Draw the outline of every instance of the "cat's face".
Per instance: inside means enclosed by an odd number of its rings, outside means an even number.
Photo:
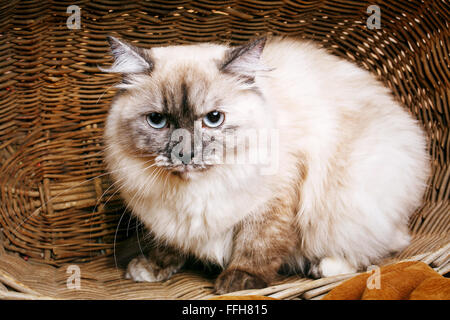
[[[114,65],[106,71],[123,73],[123,82],[118,86],[121,90],[115,100],[110,113],[110,118],[114,119],[113,129],[109,128],[113,139],[130,155],[152,160],[157,167],[161,167],[178,176],[185,178],[215,166],[227,163],[236,158],[236,154],[240,149],[252,153],[251,146],[245,143],[248,138],[244,132],[271,127],[271,117],[263,95],[255,82],[255,73],[264,71],[259,61],[265,42],[262,38],[243,47],[233,48],[217,45],[199,45],[162,47],[145,50],[134,47],[111,37],[110,42],[116,59]]]

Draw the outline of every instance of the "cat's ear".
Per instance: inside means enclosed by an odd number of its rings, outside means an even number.
[[[262,37],[252,41],[244,45],[233,48],[228,49],[222,62],[219,69],[223,72],[233,74],[244,77],[248,80],[254,80],[256,72],[264,69],[260,61],[260,58],[266,43],[266,37]]]
[[[113,55],[115,60],[113,64],[110,68],[100,68],[101,71],[107,72],[128,74],[129,73],[141,73],[151,71],[153,68],[153,62],[148,52],[143,49],[133,46],[123,41],[111,36],[108,36],[107,39],[110,45],[111,49]]]

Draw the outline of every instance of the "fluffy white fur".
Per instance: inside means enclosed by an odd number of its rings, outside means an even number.
[[[278,129],[280,134],[279,172],[274,175],[261,175],[257,165],[222,165],[203,172],[193,172],[186,181],[159,179],[157,170],[141,159],[129,155],[117,135],[121,123],[134,109],[139,96],[139,90],[151,90],[151,83],[141,75],[136,75],[127,86],[131,93],[118,97],[113,104],[107,121],[105,136],[107,145],[106,160],[116,180],[122,185],[121,192],[132,210],[158,238],[203,258],[227,266],[232,251],[233,227],[249,215],[258,215],[274,195],[289,194],[296,185],[300,185],[300,198],[296,220],[299,236],[299,244],[294,255],[287,261],[293,268],[302,267],[306,260],[316,262],[317,274],[326,276],[354,271],[374,263],[391,252],[404,248],[409,242],[407,226],[408,218],[420,204],[429,172],[429,164],[426,148],[426,139],[418,123],[392,97],[388,90],[368,72],[344,60],[331,55],[308,42],[276,38],[267,42],[259,62],[261,71],[256,73],[255,83],[266,99],[262,100],[250,94],[229,92],[237,97],[230,107],[236,118],[226,119],[243,125],[251,117],[255,127],[273,127]],[[155,76],[163,74],[168,77],[180,66],[192,65],[213,80],[217,73],[217,61],[221,59],[227,49],[225,45],[204,44],[189,46],[155,48],[149,53],[155,62]],[[122,73],[127,65],[132,74],[146,63],[133,55],[129,60],[126,55],[114,66]],[[296,180],[299,161],[308,169],[304,181]],[[241,64],[256,63],[247,59]]]

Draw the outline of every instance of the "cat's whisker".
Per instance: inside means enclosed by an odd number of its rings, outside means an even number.
[[[125,176],[119,179],[110,185],[97,200],[94,208],[92,211],[90,220],[93,216],[96,210],[98,205],[105,194],[112,188],[117,184],[119,184],[119,186],[115,192],[108,198],[104,204],[106,206],[108,203],[112,198],[116,194],[124,187],[124,184],[121,184],[122,182],[126,180],[126,174]],[[144,162],[143,165],[148,163],[152,161],[150,160]]]
[[[113,252],[116,268],[118,268],[117,264],[116,247],[118,231],[120,225],[122,220],[126,213],[130,204],[134,197],[133,195],[133,198],[128,202],[121,215],[114,235],[113,246]],[[128,232],[130,221],[128,223],[126,232],[128,237]],[[153,164],[144,169],[147,169],[155,165]],[[116,192],[118,192],[120,188],[121,188],[125,185],[123,184]],[[131,216],[130,214],[130,218],[131,220]],[[135,196],[137,194],[136,192]],[[111,195],[110,199],[112,197]]]
[[[93,213],[94,213],[99,203],[105,194],[117,183],[126,179],[126,175],[124,175],[124,176],[113,183],[107,188],[99,198],[96,203],[95,208],[94,206]],[[144,165],[152,161],[152,159],[150,159],[141,164],[142,165]],[[107,172],[111,174],[113,172]],[[127,169],[122,169],[125,170]]]
[[[144,251],[143,253],[139,238],[138,236],[138,243],[141,254],[145,255],[144,254]],[[138,201],[142,201],[145,200],[144,195],[142,194],[140,199],[138,199]],[[139,224],[143,225],[143,223],[142,222],[138,220],[138,224],[137,222],[136,227],[137,228]],[[128,225],[127,229],[128,231],[128,227],[129,227]]]
[[[117,224],[117,225],[114,236],[113,245],[113,254],[114,260],[116,267],[117,271],[118,269],[117,259],[116,252],[116,248],[117,236],[120,225],[122,220],[124,216],[126,211],[124,210],[121,215]]]
[[[140,199],[144,197],[145,195],[146,194],[140,192],[145,188],[151,187],[152,183],[155,178],[156,174],[152,175],[149,175],[146,179],[145,183],[137,190],[133,196],[129,201],[125,210],[131,205],[135,206],[140,200]],[[128,237],[128,232],[131,220],[131,215],[130,215],[127,227],[127,235]],[[138,196],[137,200],[136,200],[134,204],[133,202],[136,196]],[[144,169],[144,171],[149,168],[153,166],[151,166],[149,167]],[[156,172],[159,172],[159,168],[158,169],[157,167]]]
[[[135,196],[140,193],[141,188],[140,188],[138,193],[137,191],[132,198],[127,204],[121,215],[114,237],[113,250],[114,254],[114,258],[116,266],[117,267],[116,245],[117,239],[118,229],[121,222],[130,204],[132,203]],[[131,215],[130,215],[126,231],[128,237],[128,232],[131,220]],[[144,169],[144,171],[154,166],[154,164],[152,164]],[[146,178],[148,182],[149,179],[153,180],[151,175],[150,175]],[[146,183],[142,186],[140,187],[146,186],[147,186],[147,183]]]
[[[101,174],[83,181],[61,192],[51,197],[46,201],[39,207],[36,209],[28,216],[17,225],[14,230],[16,231],[19,228],[25,223],[32,217],[36,214],[40,213],[43,207],[44,206],[48,204],[49,202],[60,196],[65,194],[70,191],[91,181],[110,174],[110,172],[106,172],[106,173]],[[123,170],[121,169],[117,169],[116,171]]]
[[[88,183],[94,180],[118,171],[125,170],[124,168],[120,168],[110,171],[108,171],[104,173],[91,178],[87,179],[64,190],[51,197],[29,215],[25,218],[15,227],[14,231],[16,231],[25,223],[31,218],[35,215],[41,212],[42,208],[50,202],[60,196],[64,195],[72,190]],[[137,164],[135,165],[139,165],[141,164]]]
[[[136,193],[134,193],[133,197],[128,201],[126,206],[122,213],[121,218],[122,218],[125,213],[128,209],[131,204],[132,206],[135,197],[140,193],[143,188],[148,187],[147,182],[149,180],[153,180],[152,175],[148,175],[150,176],[146,177],[146,183],[143,184]],[[128,224],[127,225],[127,229],[126,231],[128,237],[128,231],[131,220],[131,215],[130,215]],[[117,238],[117,230],[116,228],[116,233],[114,237],[114,252],[115,250],[115,245]],[[150,168],[154,167],[155,164],[151,164],[151,165],[145,168],[144,167],[144,171],[149,169]]]
[[[107,91],[116,86],[121,83],[119,82],[116,83],[110,86],[106,89],[103,92],[98,99],[95,104],[99,104],[98,103],[105,94]]]

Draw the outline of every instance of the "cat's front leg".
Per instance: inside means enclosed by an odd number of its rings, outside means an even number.
[[[285,259],[292,251],[297,243],[298,237],[293,227],[293,212],[292,208],[281,200],[279,200],[270,205],[270,209],[262,215],[252,216],[248,218],[240,224],[236,231],[233,246],[233,251],[230,263],[224,271],[218,277],[215,284],[215,289],[218,294],[248,289],[253,289],[266,287],[277,278],[278,272]]]
[[[312,264],[309,271],[309,275],[316,279],[324,277],[329,277],[338,275],[342,274],[346,274],[355,273],[358,269],[343,258],[337,257],[326,257],[321,259],[319,263]]]
[[[185,262],[185,258],[177,251],[167,247],[158,245],[149,249],[145,256],[144,255],[140,255],[129,262],[125,276],[125,278],[140,282],[153,282],[162,281],[168,279],[182,267]]]

